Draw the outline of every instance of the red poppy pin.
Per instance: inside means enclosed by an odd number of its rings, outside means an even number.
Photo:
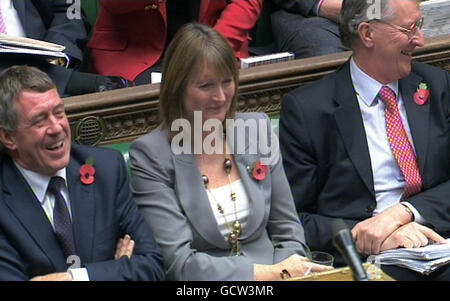
[[[430,91],[426,83],[421,82],[417,90],[414,95],[414,100],[418,105],[422,105],[426,104],[430,96]]]
[[[252,176],[255,180],[260,181],[264,180],[266,177],[268,170],[268,166],[263,164],[259,161],[257,162],[255,162],[250,170]]]
[[[86,163],[81,166],[79,172],[80,170],[80,180],[83,184],[88,185],[94,183],[95,179],[95,175],[96,171],[93,165],[94,165],[94,159],[90,156],[86,161]]]

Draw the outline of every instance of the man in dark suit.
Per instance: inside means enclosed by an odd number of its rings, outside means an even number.
[[[344,264],[332,245],[332,223],[337,218],[343,218],[351,229],[359,251],[365,255],[376,254],[384,250],[402,247],[420,247],[435,241],[443,243],[450,234],[450,204],[448,197],[450,190],[450,131],[450,82],[447,72],[421,63],[411,63],[411,54],[417,46],[423,46],[424,40],[421,30],[422,15],[416,0],[382,0],[378,11],[372,11],[370,2],[355,0],[343,0],[340,30],[343,43],[354,50],[352,58],[334,73],[314,83],[296,90],[285,96],[281,116],[280,139],[285,168],[305,231],[307,242],[311,248],[335,253],[338,264]],[[390,266],[387,271],[399,279],[421,279],[420,274]],[[449,268],[442,268],[429,276],[435,279],[449,279]]]
[[[278,51],[286,51],[294,53],[296,58],[303,58],[329,54],[349,50],[341,44],[339,33],[338,22],[342,0],[271,0],[280,8],[271,15],[272,30]]]
[[[49,77],[35,67],[14,66],[4,71],[0,76],[0,141],[3,148],[0,157],[0,280],[73,280],[160,280],[165,278],[161,254],[152,234],[132,200],[126,167],[120,154],[111,150],[99,148],[91,148],[71,143],[70,129],[62,101]]]
[[[68,19],[68,12],[72,5],[65,0],[7,0],[2,2],[0,9],[5,25],[7,35],[16,36],[21,36],[62,45],[66,47],[65,52],[69,58],[69,64],[66,69],[65,63],[57,60],[50,61],[34,55],[23,55],[3,54],[0,63],[0,70],[16,65],[29,65],[38,67],[49,75],[55,83],[60,95],[76,95],[97,92],[130,86],[132,83],[117,77],[106,77],[77,71],[81,62],[90,27],[82,11],[78,11],[79,18]]]

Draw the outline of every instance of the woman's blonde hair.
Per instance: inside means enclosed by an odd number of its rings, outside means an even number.
[[[235,83],[235,92],[228,112],[226,118],[234,118],[237,99],[237,91],[239,71],[234,51],[223,36],[213,29],[204,25],[196,23],[189,23],[181,28],[175,35],[168,47],[164,57],[159,104],[159,121],[170,131],[171,125],[174,120],[181,118],[185,118],[183,111],[183,105],[188,84],[194,77],[202,71],[205,65],[212,67],[226,77],[232,76]]]

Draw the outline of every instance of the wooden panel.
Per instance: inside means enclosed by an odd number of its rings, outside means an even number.
[[[65,98],[64,102],[75,141],[87,144],[107,144],[128,142],[152,130],[157,125],[157,114],[159,91],[159,84],[154,84]],[[240,70],[238,111],[264,111],[270,116],[279,115],[283,95],[293,89],[332,72],[349,58],[351,52],[342,52],[342,53],[297,60]],[[426,46],[416,50],[413,57],[420,61],[431,64],[446,70],[450,72],[450,36],[429,39]]]

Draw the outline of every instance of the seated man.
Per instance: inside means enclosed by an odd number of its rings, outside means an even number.
[[[272,27],[274,37],[278,51],[282,52],[286,51],[294,53],[296,58],[304,58],[344,51],[348,50],[340,41],[338,26],[338,21],[342,0],[272,0],[280,9],[273,13],[271,17]]]
[[[18,0],[1,0],[0,5],[0,33],[16,37],[26,37],[62,45],[66,47],[65,52],[69,58],[69,62],[58,60],[47,60],[40,56],[36,55],[12,54],[1,53],[2,59],[0,63],[0,71],[14,65],[31,65],[39,68],[45,72],[52,78],[56,85],[60,95],[76,95],[97,92],[130,86],[134,84],[118,77],[107,77],[76,71],[83,58],[83,52],[90,27],[80,9],[79,18],[69,19],[68,15],[71,5],[65,0],[36,0],[32,1]],[[65,63],[69,63],[67,69]]]
[[[3,148],[0,155],[0,280],[79,280],[160,280],[165,277],[160,250],[143,218],[138,211],[131,196],[127,170],[120,154],[112,150],[87,147],[71,143],[71,134],[63,103],[51,79],[43,72],[33,67],[23,66],[12,66],[0,74],[0,141]]]
[[[335,72],[312,84],[299,88],[285,96],[281,113],[280,140],[285,168],[305,231],[307,242],[311,248],[334,253],[338,264],[343,262],[332,245],[332,224],[336,218],[343,218],[352,231],[359,251],[365,255],[377,254],[381,251],[403,247],[420,247],[436,241],[442,243],[450,236],[450,151],[450,102],[448,73],[435,67],[411,61],[411,55],[415,48],[425,45],[421,29],[422,17],[417,0],[381,0],[380,11],[372,12],[369,2],[357,0],[343,0],[340,29],[342,43],[353,50],[352,58]],[[382,268],[396,279],[450,279],[450,270],[448,266],[439,269],[427,277],[412,271],[393,266]]]

